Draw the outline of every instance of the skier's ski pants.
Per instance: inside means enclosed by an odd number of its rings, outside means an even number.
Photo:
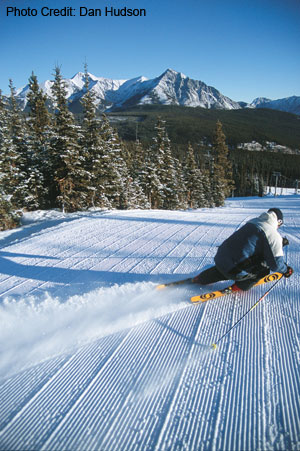
[[[265,267],[259,267],[257,273],[249,273],[245,275],[244,274],[239,276],[239,273],[225,273],[215,266],[214,266],[201,272],[195,279],[199,284],[204,285],[215,283],[219,281],[228,280],[234,280],[238,288],[244,291],[249,290],[253,286],[263,277],[269,274],[269,269]]]

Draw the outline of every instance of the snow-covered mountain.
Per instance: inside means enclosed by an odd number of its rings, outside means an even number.
[[[283,111],[288,112],[295,114],[300,115],[300,96],[292,96],[290,97],[274,100],[262,97],[256,98],[250,105],[251,107],[258,108],[265,108]]]
[[[148,79],[144,77],[140,77],[127,80],[115,80],[99,77],[89,74],[89,87],[95,94],[99,110],[113,110],[119,108],[125,108],[136,105],[151,104],[178,105],[194,107],[229,109],[238,109],[241,107],[239,103],[232,100],[222,94],[216,89],[207,85],[203,81],[194,80],[180,73],[168,68],[163,74],[156,78],[152,79]],[[80,107],[80,100],[84,93],[84,74],[80,72],[70,79],[65,79],[67,94],[70,104],[71,109],[77,111]],[[16,92],[17,96],[23,108],[26,108],[26,98],[29,88],[28,85]],[[52,96],[51,89],[53,82],[49,80],[41,84],[42,90],[51,98]]]
[[[225,96],[215,88],[207,85],[201,81],[192,79],[181,73],[168,68],[164,73],[152,80],[142,76],[127,80],[116,80],[95,76],[89,73],[89,87],[95,94],[97,104],[100,111],[112,111],[118,109],[124,109],[138,105],[152,104],[173,105],[192,107],[200,107],[210,109],[224,109],[228,110],[246,108],[268,108],[300,114],[300,97],[295,96],[277,100],[272,100],[265,98],[257,98],[250,104],[243,102],[236,102]],[[70,108],[73,112],[78,112],[82,109],[80,101],[84,93],[84,73],[79,72],[70,79],[64,79]],[[26,108],[27,102],[26,98],[29,88],[28,84],[17,91],[17,96],[22,108]],[[51,100],[52,94],[51,89],[53,81],[48,80],[40,85]]]

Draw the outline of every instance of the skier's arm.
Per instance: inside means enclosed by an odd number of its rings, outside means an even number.
[[[281,255],[274,256],[269,242],[266,237],[265,235],[264,237],[264,258],[269,268],[274,272],[279,272],[283,274],[287,272],[287,266],[285,262],[284,261],[283,254],[283,250]],[[278,253],[281,254],[281,252]]]
[[[275,272],[279,272],[283,274],[287,272],[287,266],[282,256],[280,256],[274,258],[275,262],[274,266],[271,266],[270,264],[270,269]]]

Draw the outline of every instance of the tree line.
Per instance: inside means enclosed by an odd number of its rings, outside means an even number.
[[[41,209],[61,208],[66,213],[94,208],[109,209],[182,209],[221,206],[233,189],[232,168],[221,123],[217,121],[209,167],[196,161],[193,145],[187,143],[185,155],[180,159],[176,157],[166,130],[165,122],[159,117],[154,129],[152,142],[148,145],[142,145],[139,141],[129,144],[122,142],[106,116],[98,117],[95,96],[89,88],[88,72],[85,67],[85,92],[81,101],[83,112],[79,123],[69,110],[66,90],[60,68],[56,66],[52,88],[52,105],[49,109],[49,100],[40,87],[34,72],[29,79],[29,91],[27,97],[29,114],[25,115],[21,110],[16,99],[16,90],[10,80],[10,95],[7,99],[0,93],[0,230],[17,226],[20,212]]]

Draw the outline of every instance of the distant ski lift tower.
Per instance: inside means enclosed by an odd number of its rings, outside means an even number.
[[[274,194],[276,197],[277,193],[278,179],[281,175],[281,173],[279,172],[273,172],[273,176],[275,177],[275,194]]]

